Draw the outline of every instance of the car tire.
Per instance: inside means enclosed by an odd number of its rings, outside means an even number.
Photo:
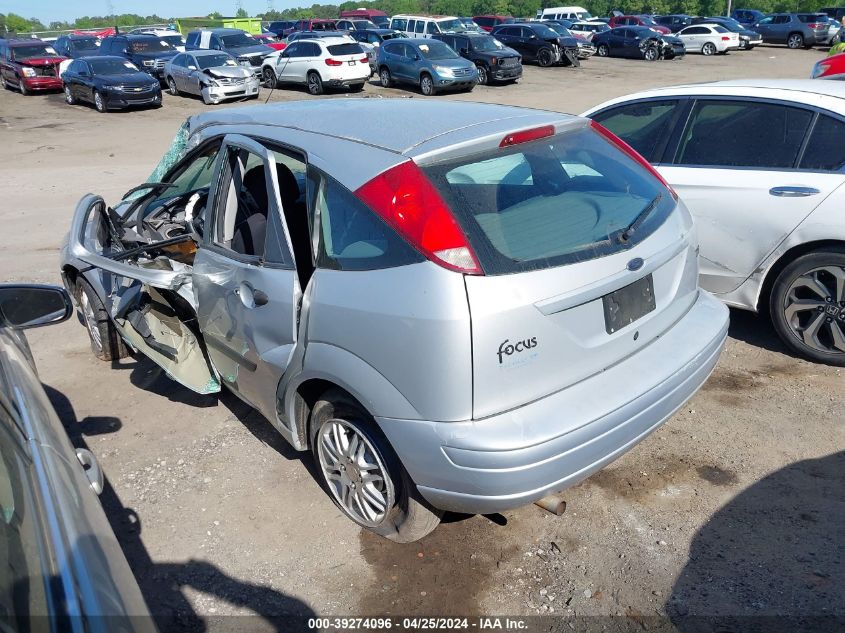
[[[2,75],[2,73],[0,73],[0,85],[3,89],[7,90],[11,90],[11,86],[7,83],[6,79]]]
[[[96,110],[101,113],[105,113],[107,110],[105,103],[101,94],[99,91],[94,91],[94,105]]]
[[[482,63],[477,65],[478,78],[477,83],[480,85],[487,85],[489,82],[489,77],[487,69]]]
[[[20,93],[24,96],[29,96],[33,93],[28,89],[24,83],[22,78],[19,78],[19,86]]]
[[[380,83],[383,88],[388,88],[392,87],[393,83],[392,77],[390,72],[388,68],[382,67],[379,71],[379,75]]]
[[[179,96],[180,92],[174,80],[171,76],[167,78],[167,83],[170,95],[175,96]]]
[[[659,57],[659,53],[656,46],[650,45],[643,51],[643,59],[650,62],[656,61]]]
[[[312,71],[307,74],[306,78],[308,93],[315,96],[322,95],[324,92],[323,84],[320,75],[316,71]]]
[[[609,57],[609,52],[610,54],[609,47],[605,44],[601,44],[597,47],[596,52],[597,56],[602,57]]]
[[[97,294],[87,281],[80,279],[75,286],[75,294],[81,314],[81,319],[89,336],[92,352],[99,360],[110,361],[126,357],[130,352],[120,336],[105,307]]]
[[[420,78],[420,89],[421,93],[425,96],[434,96],[436,93],[436,91],[432,77],[427,73],[423,73]]]
[[[711,42],[705,42],[701,49],[701,53],[706,56],[711,56],[717,53],[716,46]]]
[[[812,251],[793,260],[779,273],[772,286],[769,302],[770,315],[775,329],[781,339],[791,350],[812,361],[845,367],[845,248],[831,247],[823,250]],[[830,294],[820,296],[825,291]]]
[[[267,88],[273,89],[277,87],[278,83],[277,77],[274,71],[271,67],[264,67],[262,70],[262,85]]]
[[[364,83],[358,83],[350,85],[350,91],[354,93],[360,93],[364,88]]]
[[[65,100],[68,105],[75,105],[77,102],[76,97],[72,93],[69,86],[65,85],[64,88]]]
[[[310,418],[311,445],[321,483],[337,507],[349,518],[362,527],[395,542],[408,543],[421,539],[435,529],[441,520],[442,512],[431,507],[422,497],[384,435],[369,415],[353,400],[340,390],[332,389],[323,394],[314,406]],[[368,468],[364,471],[359,467],[363,464]]]
[[[787,43],[788,48],[792,49],[796,49],[804,47],[804,38],[802,34],[798,33],[793,33],[788,36]]]
[[[541,67],[546,67],[551,66],[554,62],[554,55],[553,51],[549,48],[543,48],[538,51],[537,55],[537,59],[538,63]]]

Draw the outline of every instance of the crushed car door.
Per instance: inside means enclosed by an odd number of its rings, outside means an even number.
[[[302,155],[281,149],[270,150],[252,139],[237,135],[229,135],[224,138],[218,196],[207,222],[203,243],[196,256],[193,269],[193,284],[197,302],[199,323],[211,360],[224,382],[243,399],[259,410],[271,421],[276,421],[276,391],[297,340],[297,316],[301,292],[283,211],[285,207],[302,207],[304,218],[305,160]]]
[[[124,340],[164,369],[174,380],[199,393],[219,392],[219,383],[207,356],[197,325],[191,270],[198,239],[192,218],[201,218],[215,173],[220,140],[212,140],[197,148],[168,170],[161,183],[147,183],[140,188],[148,193],[133,200],[129,194],[115,209],[108,208],[100,196],[87,195],[78,203],[68,240],[68,250],[73,258],[90,267],[82,270],[86,280],[98,294]]]

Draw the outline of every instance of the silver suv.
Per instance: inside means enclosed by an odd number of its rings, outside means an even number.
[[[148,356],[182,384],[204,394],[228,387],[261,412],[296,449],[312,451],[331,499],[355,522],[395,541],[413,541],[434,529],[443,510],[484,514],[520,506],[577,483],[624,453],[657,428],[701,386],[713,368],[726,339],[727,308],[697,287],[697,238],[689,212],[647,162],[596,122],[561,114],[495,105],[384,99],[301,102],[209,112],[189,118],[151,179],[112,208],[94,194],[79,201],[62,257],[62,274],[86,322],[95,355],[108,361],[134,351]]]

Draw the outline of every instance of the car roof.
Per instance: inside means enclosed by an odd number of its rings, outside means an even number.
[[[72,61],[78,61],[89,62],[101,60],[115,60],[123,63],[128,61],[124,57],[112,55],[97,55],[93,56],[84,57]]]
[[[653,89],[631,94],[608,101],[587,111],[591,112],[613,105],[639,99],[676,96],[713,96],[765,98],[796,102],[824,108],[845,114],[845,82],[814,79],[742,79],[679,85]]]
[[[410,157],[477,137],[484,133],[505,133],[515,130],[575,120],[571,115],[554,112],[494,104],[393,98],[377,99],[356,98],[279,103],[204,112],[192,117],[191,126],[195,130],[214,125],[263,126],[304,131],[320,136],[350,141]],[[347,158],[338,152],[335,159],[339,168],[349,164]],[[351,115],[359,122],[367,121],[378,122],[373,125],[348,125]]]
[[[302,42],[314,42],[321,43],[325,45],[342,44],[356,44],[357,42],[350,41],[348,37],[334,36],[329,37],[302,38],[295,40],[297,43]]]
[[[6,40],[7,44],[11,47],[22,46],[26,45],[39,44],[44,44],[48,45],[51,43],[40,39],[32,38],[20,38],[18,39],[12,39]]]

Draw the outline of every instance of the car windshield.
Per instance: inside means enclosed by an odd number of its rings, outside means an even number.
[[[377,25],[369,20],[354,20],[353,23],[356,29],[373,29],[378,28]]]
[[[631,244],[620,236],[635,221],[640,224],[630,239],[642,240],[656,230],[674,209],[675,202],[669,191],[643,167],[593,130],[583,128],[577,131],[520,144],[504,149],[493,149],[426,167],[425,171],[452,210],[468,237],[486,274],[506,274],[550,267],[597,258],[622,251]]]
[[[728,33],[729,31],[724,26],[720,25],[717,25],[712,28],[718,33]]]
[[[567,29],[561,25],[556,23],[547,23],[546,27],[547,26],[558,34],[562,36],[572,36],[571,32]]]
[[[157,37],[140,40],[134,40],[130,42],[130,51],[134,53],[147,53],[170,52],[176,50],[168,42],[160,38]]]
[[[492,36],[488,37],[475,37],[471,39],[474,50],[482,52],[493,51],[499,50],[504,48],[504,45]]]
[[[441,32],[447,33],[452,32],[461,32],[465,30],[463,23],[458,19],[453,19],[449,20],[440,20],[436,22]]]
[[[423,58],[430,60],[443,60],[461,58],[448,45],[436,40],[432,40],[429,42],[418,46],[420,52]]]
[[[733,21],[726,20],[718,22],[719,26],[724,27],[727,31],[736,33],[746,30],[740,25]]]
[[[184,41],[180,35],[165,35],[160,38],[165,41],[172,46],[176,47],[184,45]]]
[[[199,69],[205,69],[223,66],[237,66],[236,60],[228,54],[221,53],[219,54],[197,56],[195,59]]]
[[[59,56],[53,47],[45,44],[36,44],[34,45],[16,46],[11,48],[15,60],[23,60],[33,58],[50,57]]]
[[[555,38],[559,36],[557,32],[551,29],[548,25],[544,24],[536,24],[531,27],[534,32],[538,37],[545,38]]]
[[[401,32],[397,31],[392,33],[382,34],[381,37],[384,41],[385,40],[400,38],[407,38],[408,36]]]
[[[75,51],[86,51],[97,50],[99,47],[97,39],[93,37],[89,38],[73,39],[69,40],[69,48]]]
[[[236,33],[238,34],[226,35],[221,37],[222,42],[224,47],[243,47],[256,45],[260,43],[252,37],[245,33]]]
[[[639,16],[640,19],[643,24],[650,25],[656,25],[655,21],[650,17],[648,16]]]
[[[135,72],[139,72],[138,68],[130,62],[120,59],[95,59],[87,58],[94,75],[115,75]]]

